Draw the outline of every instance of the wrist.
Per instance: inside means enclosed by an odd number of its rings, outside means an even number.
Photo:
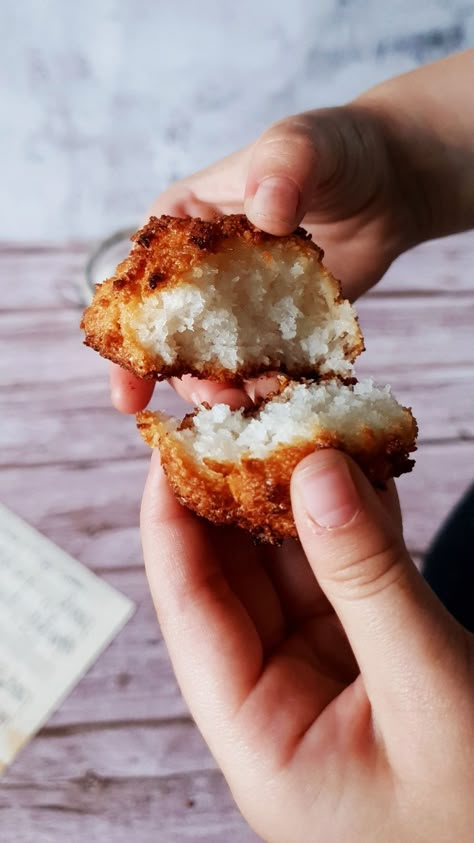
[[[474,51],[469,51],[385,82],[361,95],[354,104],[372,115],[378,122],[402,202],[408,205],[407,219],[411,217],[412,230],[404,233],[409,245],[471,228],[474,224],[474,120],[467,106],[471,95],[467,89],[470,65],[474,65]]]

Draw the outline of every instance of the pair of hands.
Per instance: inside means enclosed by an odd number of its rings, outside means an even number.
[[[146,568],[155,605],[179,684],[198,725],[228,781],[238,805],[253,828],[271,843],[405,841],[469,841],[473,826],[474,640],[444,609],[418,573],[405,548],[395,487],[377,493],[352,461],[337,451],[319,451],[299,464],[292,479],[292,502],[300,543],[288,542],[280,548],[256,547],[240,531],[211,527],[180,506],[170,491],[155,452],[144,494],[141,525]],[[381,277],[395,256],[423,237],[423,216],[417,196],[407,197],[408,176],[400,174],[401,150],[396,155],[385,125],[370,99],[367,103],[310,113],[278,123],[253,145],[166,191],[151,212],[208,216],[215,212],[245,212],[256,225],[274,234],[288,234],[301,220],[325,249],[327,266],[344,280],[345,294],[354,298]],[[245,390],[186,378],[173,385],[186,400],[245,404],[267,388],[266,380],[248,383]],[[153,387],[114,367],[112,374],[112,400],[121,411],[132,412],[146,406]]]

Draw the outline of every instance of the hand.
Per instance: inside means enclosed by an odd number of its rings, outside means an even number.
[[[380,279],[396,256],[418,242],[469,228],[474,225],[474,166],[474,111],[465,105],[470,103],[474,63],[474,50],[468,50],[382,83],[347,106],[306,112],[275,123],[253,144],[165,191],[150,212],[207,217],[217,212],[245,212],[255,225],[274,235],[289,234],[301,221],[325,252],[325,264],[342,282],[344,294],[353,300]],[[134,412],[147,406],[154,384],[138,380],[114,366],[112,370],[112,401],[122,412]],[[182,396],[194,403],[227,400],[235,405],[251,403],[245,392],[229,386],[189,380],[173,383]],[[221,391],[233,390],[222,398]]]
[[[473,828],[474,640],[441,606],[413,565],[404,547],[395,488],[377,494],[350,458],[330,450],[315,452],[298,466],[292,480],[293,508],[301,542],[278,549],[256,547],[239,531],[211,527],[180,506],[171,493],[154,454],[142,505],[142,535],[147,572],[158,616],[180,686],[200,730],[225,775],[241,811],[256,831],[269,843],[379,843],[451,843],[469,843]]]
[[[253,144],[205,170],[173,186],[160,197],[151,209],[152,214],[191,215],[209,219],[217,212],[234,213],[245,211],[255,225],[273,234],[289,234],[301,221],[313,234],[315,241],[326,250],[325,264],[342,280],[345,294],[354,298],[378,280],[396,256],[416,240],[417,225],[414,202],[407,205],[398,171],[389,152],[383,126],[373,112],[359,105],[314,111],[286,119],[273,126]],[[182,397],[194,403],[205,401],[211,404],[224,401],[234,406],[250,404],[256,386],[252,381],[244,391],[229,384],[218,384],[187,377],[181,381],[173,379],[172,383]],[[135,412],[147,405],[153,391],[153,382],[140,380],[114,365],[111,380],[112,402],[122,412]],[[263,379],[264,390],[271,387],[273,382]]]

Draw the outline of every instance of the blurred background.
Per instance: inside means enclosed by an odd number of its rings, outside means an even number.
[[[378,0],[241,0],[237,3],[212,0],[165,2],[154,0],[84,0],[77,4],[60,0],[5,0],[0,5],[3,37],[0,86],[4,126],[0,136],[0,233],[3,239],[58,242],[103,237],[115,227],[137,222],[158,193],[169,184],[249,142],[273,120],[307,108],[342,103],[381,80],[474,44],[474,4],[468,0],[393,0],[389,3]]]
[[[134,419],[121,416],[110,407],[105,362],[83,345],[79,326],[84,298],[85,263],[96,243],[122,227],[136,226],[158,193],[168,185],[252,140],[272,121],[303,109],[342,103],[381,80],[474,45],[474,2],[470,0],[238,0],[80,0],[0,0],[0,103],[0,500],[90,569],[135,601],[138,612],[0,780],[0,843],[60,843],[86,839],[93,843],[181,843],[185,840],[212,843],[249,843],[258,840],[239,816],[224,781],[191,720],[172,672],[145,581],[138,529],[139,505],[150,454],[136,432]],[[382,283],[357,303],[367,348],[357,372],[392,385],[400,401],[412,406],[421,430],[415,470],[399,482],[407,544],[418,565],[440,524],[472,480],[474,425],[474,278],[474,238],[472,232],[423,245],[397,260]],[[177,399],[161,384],[154,399],[162,409],[174,410]]]

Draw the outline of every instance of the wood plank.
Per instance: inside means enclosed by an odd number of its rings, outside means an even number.
[[[460,441],[448,444],[440,443],[423,443],[415,454],[416,464],[412,472],[398,479],[397,483],[403,512],[405,540],[411,552],[422,555],[448,515],[464,493],[474,481],[474,445],[471,441],[465,442]]]
[[[381,295],[423,293],[443,293],[456,295],[461,291],[474,293],[474,277],[472,268],[474,263],[474,230],[427,242],[403,254],[394,262],[385,275],[381,283],[374,288],[373,295]]]
[[[2,783],[41,783],[46,778],[49,782],[58,779],[81,779],[91,773],[98,778],[128,778],[163,777],[192,772],[216,770],[216,764],[193,721],[189,720],[153,721],[137,725],[122,723],[45,729],[22,751],[2,779]]]
[[[6,280],[2,290],[1,310],[14,310],[22,308],[59,309],[82,305],[84,301],[84,268],[89,253],[94,244],[72,244],[63,246],[31,245],[11,245],[0,242],[0,276]],[[418,292],[458,293],[462,291],[473,292],[474,288],[472,269],[474,261],[474,232],[468,232],[422,244],[401,256],[389,269],[380,285],[375,288],[374,295],[404,294]]]
[[[254,843],[259,839],[249,828],[239,814],[224,779],[217,770],[171,776],[123,779],[101,778],[92,773],[81,778],[67,781],[61,779],[50,781],[45,776],[43,781],[32,784],[3,784],[0,794],[0,819],[2,843],[49,843],[67,840],[77,841],[127,843],[134,840],[138,843],[182,843],[187,840],[209,843]]]
[[[390,383],[396,398],[405,406],[411,407],[418,423],[419,431],[418,443],[434,440],[472,439],[474,435],[474,367],[447,367],[441,371],[428,368],[412,376],[404,372],[392,372],[377,379],[381,383]],[[360,376],[371,376],[370,366],[360,367]]]
[[[71,379],[78,378],[86,381],[95,377],[103,380],[108,368],[96,353],[82,345],[82,337],[79,326],[81,311],[68,309],[48,312],[34,311],[18,311],[1,314],[0,355],[0,384],[4,387],[24,386],[31,383],[67,384]]]
[[[472,366],[474,362],[473,324],[474,320],[474,298],[461,294],[455,298],[409,298],[401,297],[397,299],[370,297],[359,300],[357,307],[367,350],[357,364],[357,372],[370,371],[376,379],[387,380],[396,372],[411,375],[415,383],[418,370],[427,367],[442,370],[448,366]]]
[[[83,286],[85,265],[90,248],[86,243],[62,246],[20,245],[10,245],[6,243],[0,243],[0,277],[5,281],[2,285],[2,298],[0,312],[8,310],[28,309],[49,310],[78,308],[83,304],[84,298]]]
[[[114,410],[110,401],[106,367],[101,368],[99,376],[88,381],[73,379],[58,390],[58,384],[42,383],[32,383],[25,387],[0,389],[0,405],[2,409],[0,465],[8,465],[32,463],[76,463],[83,460],[124,459],[147,455],[148,451],[137,432],[134,418],[121,415]],[[156,395],[152,403],[167,413],[183,416],[190,409],[165,382],[156,385]]]
[[[136,569],[104,574],[104,578],[136,603],[137,608],[133,617],[94,664],[47,724],[49,730],[58,727],[83,726],[102,724],[139,724],[145,722],[189,717],[189,713],[176,682],[149,593],[144,571],[141,567]]]
[[[148,466],[148,453],[143,459],[97,465],[92,462],[79,465],[35,466],[7,469],[0,472],[0,499],[9,507],[75,557],[96,571],[141,564],[141,558],[138,531],[140,501]]]

